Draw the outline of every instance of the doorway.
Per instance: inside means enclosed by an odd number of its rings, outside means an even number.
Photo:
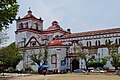
[[[73,59],[72,64],[72,71],[77,70],[75,69],[79,69],[79,60]]]

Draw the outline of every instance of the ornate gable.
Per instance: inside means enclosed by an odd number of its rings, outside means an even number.
[[[25,46],[26,47],[31,47],[40,46],[41,45],[38,41],[33,35],[29,40]]]

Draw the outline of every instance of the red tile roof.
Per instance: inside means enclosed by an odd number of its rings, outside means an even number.
[[[47,31],[59,29],[64,30],[59,26],[57,21],[53,21],[52,24],[52,26],[48,27]]]
[[[29,10],[27,15],[26,15],[21,19],[26,19],[30,18],[39,19],[37,18],[36,17],[32,15],[32,11],[30,10]]]
[[[51,26],[46,30],[53,30],[57,28],[57,26]]]
[[[49,46],[64,46],[61,41],[57,40],[52,40],[54,41],[50,42]]]
[[[83,32],[77,33],[67,34],[62,37],[63,38],[78,37],[81,36],[88,36],[92,35],[105,34],[113,33],[120,32],[120,28],[112,28],[114,29],[110,29],[100,30],[93,31]]]

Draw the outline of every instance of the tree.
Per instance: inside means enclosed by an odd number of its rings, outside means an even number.
[[[82,58],[80,59],[84,59],[86,67],[86,70],[88,70],[88,66],[89,68],[88,63],[88,62],[96,58],[94,57],[96,56],[91,56],[90,57],[91,53],[87,52],[83,50],[84,51],[80,51],[79,53],[79,57],[78,55],[77,59]]]
[[[120,67],[120,54],[118,52],[117,47],[115,47],[116,44],[112,42],[114,41],[110,41],[109,45],[108,46],[108,47],[110,51],[110,58],[112,59],[111,63],[114,68],[115,66],[115,70],[118,70],[118,67]]]
[[[118,71],[118,67],[120,67],[120,54],[116,52],[118,51],[114,48],[116,47],[112,47],[112,50],[110,51],[110,55],[112,59],[111,63],[113,67],[114,65],[116,71],[117,69]]]
[[[47,64],[47,58],[48,52],[46,48],[47,48],[47,47],[43,50],[45,51],[44,54],[44,63],[42,64]]]
[[[12,25],[13,19],[14,21],[17,14],[19,5],[18,5],[16,0],[0,0],[0,31],[2,31],[4,29],[8,28],[9,23],[11,23]]]
[[[45,62],[42,64],[47,64],[47,55],[48,53],[46,49],[45,48],[43,53],[41,50],[40,50],[38,54],[36,53],[34,53],[34,54],[30,56],[32,60],[40,66],[40,64],[43,60]]]
[[[30,56],[32,60],[40,66],[40,62],[41,63],[43,59],[43,55],[41,54],[43,54],[40,49],[40,52],[38,54],[34,53],[34,54]]]
[[[0,50],[0,60],[3,64],[3,66],[7,68],[10,67],[16,68],[16,66],[22,58],[22,55],[20,54],[18,49],[16,48],[15,43],[16,42],[12,43],[8,46],[6,47],[2,47]]]
[[[3,32],[0,32],[0,44],[4,43],[4,41],[5,43],[8,38],[7,33],[5,31],[1,31]]]
[[[87,66],[88,64],[88,67],[92,67],[97,68],[98,67],[102,67],[107,63],[108,57],[104,57],[101,62],[98,61],[88,62]]]

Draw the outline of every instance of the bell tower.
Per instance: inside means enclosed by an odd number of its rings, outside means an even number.
[[[22,18],[18,17],[18,19],[16,21],[16,32],[15,30],[16,38],[16,43],[19,47],[23,47],[25,45],[25,41],[32,35],[35,33],[39,33],[43,31],[43,21],[41,17],[39,18],[37,18],[33,15],[31,10],[29,9],[27,13],[27,15],[26,15]]]
[[[32,11],[30,9],[27,13],[27,15],[26,15],[22,18],[18,17],[17,21],[16,19],[16,25],[17,23],[16,27],[17,31],[25,29],[31,29],[39,31],[43,31],[43,21],[41,17],[39,19],[32,15]]]

